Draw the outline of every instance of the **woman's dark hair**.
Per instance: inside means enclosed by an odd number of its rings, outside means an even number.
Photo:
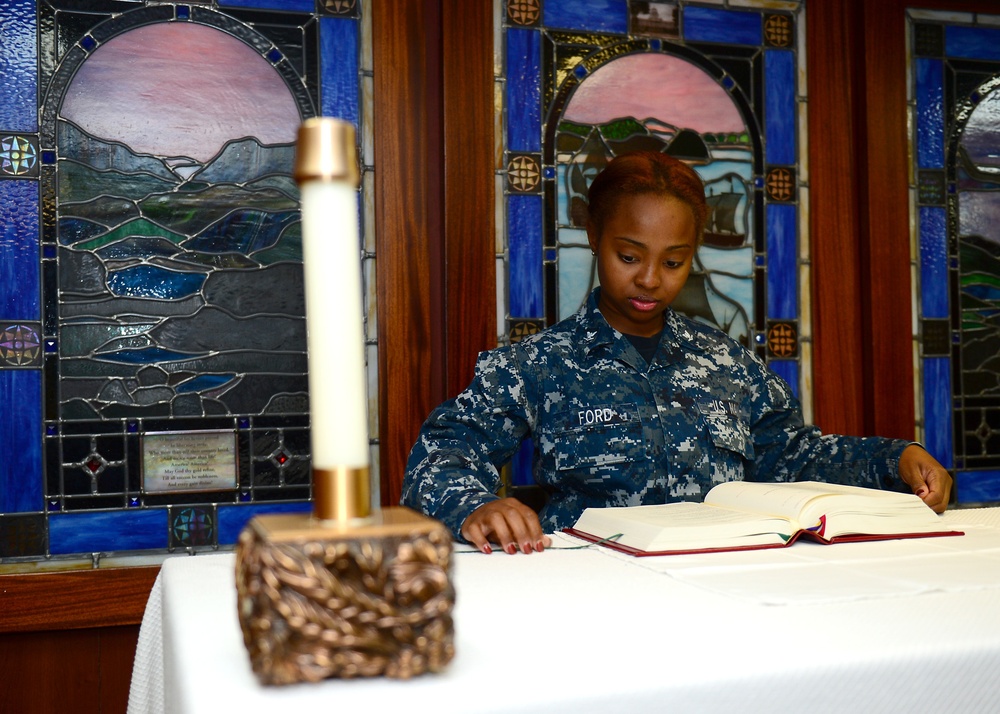
[[[695,171],[683,162],[665,154],[653,151],[635,151],[615,157],[593,181],[588,192],[588,221],[600,234],[606,219],[615,209],[619,200],[624,197],[645,194],[656,194],[673,196],[688,205],[691,209],[694,217],[697,241],[701,242],[708,214],[703,182]]]

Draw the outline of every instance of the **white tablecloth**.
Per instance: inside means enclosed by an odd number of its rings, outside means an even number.
[[[129,714],[312,711],[502,712],[811,712],[997,712],[1000,702],[1000,509],[950,511],[942,520],[967,532],[961,537],[822,546],[802,542],[781,550],[637,559],[597,547],[514,556],[457,551],[454,558],[456,657],[445,672],[402,682],[381,678],[263,688],[253,676],[237,620],[233,554],[168,558],[150,596],[139,639],[129,705]],[[580,544],[559,535],[556,546]]]

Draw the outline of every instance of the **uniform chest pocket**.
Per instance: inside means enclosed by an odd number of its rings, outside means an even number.
[[[616,405],[605,407],[594,407],[569,415],[561,427],[552,431],[554,467],[559,471],[600,469],[604,467],[642,460],[645,451],[641,423],[634,405]]]
[[[698,403],[698,407],[704,421],[710,441],[717,448],[740,455],[747,461],[752,461],[755,453],[749,423],[740,413],[736,404],[719,400],[706,400]]]

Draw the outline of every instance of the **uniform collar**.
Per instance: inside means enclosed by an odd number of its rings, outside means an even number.
[[[624,336],[610,325],[598,308],[600,287],[591,292],[586,302],[576,314],[578,325],[578,343],[583,351],[589,355],[602,348],[608,349],[612,357],[622,359],[630,364],[635,361],[630,356],[638,354]],[[668,364],[677,361],[683,352],[704,352],[706,348],[690,324],[688,319],[669,308],[664,312],[664,328],[654,363]]]

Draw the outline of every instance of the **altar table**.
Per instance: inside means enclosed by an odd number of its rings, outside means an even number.
[[[482,554],[457,547],[454,558],[456,656],[444,672],[402,681],[380,678],[265,687],[254,678],[237,619],[234,557],[231,553],[174,557],[166,560],[152,592],[140,632],[129,704],[129,714],[188,714],[381,711],[450,713],[759,712],[1000,712],[1000,509],[951,510],[941,518],[947,527],[964,529],[965,536],[823,546],[802,542],[785,549],[635,559],[600,547],[569,549],[583,542],[557,534],[553,549],[531,555]]]

